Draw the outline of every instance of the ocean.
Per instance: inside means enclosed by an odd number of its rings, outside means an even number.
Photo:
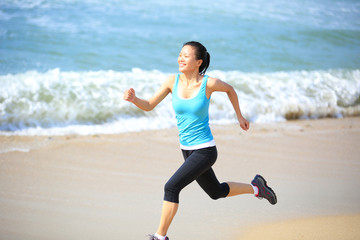
[[[211,56],[211,62],[207,75],[217,77],[233,86],[238,94],[243,115],[252,122],[268,122],[331,117],[335,118],[360,116],[360,0],[294,0],[212,1],[108,0],[1,0],[0,5],[0,135],[31,135],[106,134],[176,127],[176,122],[170,95],[151,112],[143,112],[122,99],[124,90],[133,87],[140,98],[149,98],[169,75],[178,73],[177,58],[183,43],[192,40],[203,42]],[[211,100],[210,113],[210,124],[227,124],[236,122],[235,114],[225,93],[214,93]]]

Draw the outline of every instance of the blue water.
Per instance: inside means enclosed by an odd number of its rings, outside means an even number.
[[[320,0],[316,1],[296,0],[264,0],[242,1],[233,0],[210,2],[206,0],[184,1],[66,0],[2,0],[0,5],[0,130],[2,134],[68,133],[68,128],[75,132],[84,127],[86,132],[108,132],[105,127],[110,124],[117,132],[134,130],[130,122],[135,119],[145,129],[174,126],[171,106],[161,107],[153,113],[144,114],[122,101],[122,92],[129,87],[134,87],[144,97],[150,96],[168,75],[178,73],[177,56],[184,42],[194,40],[202,42],[211,54],[210,76],[218,77],[234,85],[240,97],[244,114],[252,121],[274,121],[298,118],[360,116],[360,0]],[[213,121],[232,122],[233,116],[227,100],[220,98],[214,106]],[[159,123],[154,125],[154,119],[158,119]]]
[[[0,26],[1,74],[24,72],[30,70],[45,71],[56,68],[66,71],[110,70],[119,71],[130,70],[135,67],[147,70],[176,71],[176,58],[183,42],[190,40],[196,40],[203,43],[212,55],[212,69],[223,70],[236,70],[246,72],[265,72],[299,70],[314,70],[339,68],[356,69],[360,68],[360,1],[326,0],[310,1],[298,0],[292,1],[282,0],[268,1],[264,0],[246,1],[235,0],[210,2],[205,0],[195,1],[164,1],[160,0],[144,1],[96,1],[91,0],[69,1],[15,1],[3,0],[0,4]]]

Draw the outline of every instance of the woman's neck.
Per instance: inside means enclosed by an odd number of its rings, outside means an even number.
[[[195,72],[183,72],[182,79],[187,85],[190,85],[198,82],[202,79],[201,76],[198,71],[193,71]]]

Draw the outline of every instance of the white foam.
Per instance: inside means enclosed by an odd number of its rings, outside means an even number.
[[[56,135],[79,134],[84,135],[104,133],[108,134],[133,131],[167,128],[176,126],[175,117],[171,102],[171,94],[151,112],[144,112],[122,99],[124,90],[132,86],[139,97],[147,99],[152,96],[169,74],[158,71],[145,71],[137,68],[127,72],[104,71],[80,72],[62,72],[59,68],[43,73],[32,71],[20,74],[11,74],[0,76],[0,135]],[[217,77],[231,84],[237,92],[242,112],[245,117],[254,122],[284,121],[288,119],[295,119],[356,116],[360,116],[360,70],[330,70],[326,71],[302,71],[263,73],[246,73],[235,71],[212,71],[207,74],[213,77]],[[231,104],[226,94],[217,92],[212,95],[210,111],[210,123],[215,124],[236,123],[236,117]]]

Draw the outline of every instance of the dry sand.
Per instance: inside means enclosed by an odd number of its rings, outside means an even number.
[[[273,206],[264,200],[259,200],[250,195],[241,196],[213,201],[194,182],[181,192],[179,211],[168,234],[171,240],[182,239],[194,240],[245,239],[360,239],[360,118],[345,118],[286,122],[282,123],[253,124],[248,132],[244,132],[234,125],[212,127],[219,154],[218,160],[214,168],[220,181],[231,181],[250,182],[257,173],[261,173],[278,195],[278,204]],[[148,239],[144,236],[156,230],[159,220],[163,194],[163,185],[183,161],[179,148],[176,129],[112,135],[31,137],[0,136],[0,239],[38,240],[107,239]]]
[[[293,240],[356,240],[360,238],[360,215],[351,215],[349,216],[331,216],[301,219],[281,221],[281,222],[272,223],[254,227],[247,231],[239,240],[256,240],[260,239]]]

